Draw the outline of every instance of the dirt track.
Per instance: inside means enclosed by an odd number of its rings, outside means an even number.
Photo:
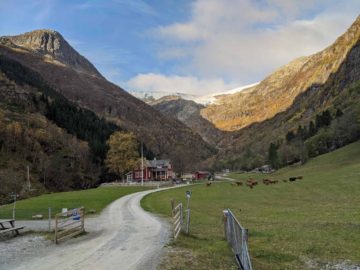
[[[0,265],[0,269],[21,269],[25,270],[32,269],[49,269],[53,270],[58,269],[92,269],[96,270],[109,269],[154,269],[163,251],[163,248],[169,238],[169,229],[167,223],[156,217],[144,211],[140,206],[140,201],[143,196],[154,191],[145,191],[126,196],[117,200],[110,205],[96,218],[99,222],[90,224],[89,228],[85,227],[89,234],[80,238],[68,241],[56,246],[51,244],[33,258],[26,257],[22,258],[21,256],[15,261],[4,268]]]

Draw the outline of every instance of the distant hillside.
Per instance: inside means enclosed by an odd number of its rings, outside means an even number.
[[[285,111],[290,108],[295,99],[299,94],[303,93],[310,87],[324,84],[332,74],[338,71],[341,65],[354,45],[358,42],[360,35],[360,16],[354,23],[345,34],[338,38],[333,45],[320,52],[308,57],[302,57],[291,62],[278,70],[269,76],[258,85],[244,91],[232,95],[226,96],[213,105],[204,108],[201,113],[204,117],[213,123],[220,129],[230,131],[239,130],[254,123],[263,121],[272,118],[278,113]]]
[[[194,102],[194,101],[183,99],[178,96],[166,96],[159,99],[149,103],[153,107],[165,115],[174,117],[202,136],[203,139],[209,143],[215,146],[220,139],[224,132],[216,128],[212,123],[205,119],[200,115],[200,111],[204,108],[204,106]]]
[[[306,161],[307,156],[314,156],[331,151],[339,147],[360,139],[360,40],[358,40],[348,52],[337,71],[331,74],[325,83],[312,85],[295,98],[292,104],[288,109],[265,121],[248,126],[238,131],[232,132],[221,141],[218,146],[222,149],[218,156],[218,160],[231,167],[243,167],[252,168],[269,162],[269,145],[273,144],[273,153],[277,153],[275,157],[279,165],[294,161]]]
[[[13,37],[6,37],[0,38],[0,54],[21,64],[39,73],[48,84],[68,99],[75,102],[81,107],[90,109],[100,116],[112,121],[123,129],[134,132],[137,137],[144,142],[157,157],[168,157],[174,159],[183,157],[187,165],[192,166],[214,154],[215,150],[199,136],[182,123],[174,118],[164,116],[150,106],[132,96],[117,86],[109,82],[99,75],[91,66],[88,61],[75,52],[67,42],[56,31],[40,30]]]

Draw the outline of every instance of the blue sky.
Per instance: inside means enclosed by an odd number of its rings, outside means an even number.
[[[150,1],[134,0],[81,1],[71,0],[0,0],[0,35],[13,35],[37,29],[54,29],[61,33],[76,50],[86,57],[110,80],[129,90],[179,92],[203,94],[225,90],[262,80],[268,74],[294,58],[316,52],[331,44],[338,36],[346,30],[360,13],[360,0],[301,0],[199,0],[195,1],[157,0]]]

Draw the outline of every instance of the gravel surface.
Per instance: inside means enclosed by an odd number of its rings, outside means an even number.
[[[58,269],[92,269],[96,270],[109,269],[155,269],[158,263],[158,259],[163,252],[164,245],[168,242],[170,234],[168,223],[161,219],[143,210],[140,205],[140,201],[145,195],[156,191],[151,190],[128,195],[117,200],[108,206],[98,217],[86,219],[85,223],[86,235],[60,243],[59,245],[55,245],[50,241],[41,236],[26,235],[0,242],[0,270],[14,269],[23,270],[34,269],[41,270],[49,269],[53,270]],[[19,221],[17,225],[27,225],[30,230],[39,230],[48,228],[48,223],[44,221],[29,221],[24,223]]]

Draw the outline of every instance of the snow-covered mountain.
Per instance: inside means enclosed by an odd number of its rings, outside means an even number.
[[[191,99],[197,103],[205,105],[216,103],[216,102],[218,99],[220,97],[232,94],[243,91],[247,89],[257,85],[259,83],[255,83],[253,84],[247,85],[229,90],[227,91],[219,92],[207,95],[194,97],[195,98]]]
[[[216,101],[219,97],[227,95],[236,93],[257,85],[259,83],[254,83],[256,84],[252,84],[236,88],[226,91],[213,93],[208,95],[197,95],[189,94],[178,92],[172,92],[150,91],[128,91],[129,93],[138,98],[145,101],[146,102],[151,102],[155,100],[159,99],[165,96],[177,96],[183,99],[187,100],[191,100],[199,104],[206,105],[216,103]]]

